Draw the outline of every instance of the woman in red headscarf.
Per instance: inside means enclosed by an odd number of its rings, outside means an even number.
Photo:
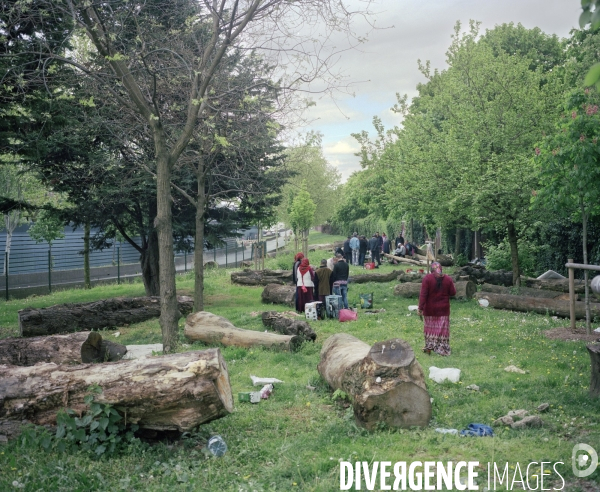
[[[296,300],[296,309],[299,313],[304,312],[306,303],[313,302],[314,299],[313,294],[314,283],[315,277],[315,273],[311,266],[310,266],[308,258],[303,258],[300,263],[296,272],[297,281]]]
[[[439,262],[433,262],[431,265],[431,273],[427,275],[423,278],[417,313],[424,318],[424,326],[425,346],[422,350],[429,355],[432,351],[444,356],[450,355],[451,351],[449,344],[450,298],[456,295],[456,290],[452,280],[449,276],[442,274],[442,268]]]

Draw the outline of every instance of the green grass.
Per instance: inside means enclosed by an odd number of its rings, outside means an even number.
[[[568,323],[546,316],[480,308],[476,302],[452,301],[451,328],[452,355],[446,358],[422,354],[422,321],[406,309],[417,300],[393,297],[393,283],[350,285],[349,300],[354,303],[360,293],[374,292],[375,308],[385,307],[386,313],[370,316],[359,313],[359,321],[344,324],[331,320],[310,323],[319,335],[315,343],[306,343],[298,353],[287,353],[260,349],[222,348],[228,367],[236,402],[233,414],[200,427],[188,440],[151,446],[136,444],[118,457],[93,460],[86,455],[48,453],[12,442],[0,449],[0,490],[13,490],[13,480],[25,485],[24,490],[133,490],[158,491],[175,489],[196,491],[339,490],[339,461],[479,461],[484,468],[490,462],[526,465],[533,461],[565,462],[558,468],[569,483],[565,491],[592,490],[600,484],[600,470],[581,483],[573,480],[570,462],[572,447],[582,441],[600,450],[600,401],[588,399],[590,362],[583,342],[562,342],[544,338],[543,331]],[[433,400],[433,417],[429,428],[405,430],[383,429],[370,433],[356,427],[347,408],[331,398],[331,393],[316,371],[321,345],[328,336],[343,331],[370,343],[398,336],[410,343],[427,376],[429,366],[461,368],[461,383],[438,385],[427,378],[428,389]],[[227,270],[206,272],[206,310],[226,317],[240,328],[265,330],[256,314],[266,309],[287,310],[282,306],[265,306],[260,303],[261,288],[235,286],[229,280]],[[542,428],[526,430],[498,429],[496,438],[463,438],[435,433],[436,426],[463,429],[470,423],[487,423],[515,408],[534,412],[539,403],[551,403]],[[17,309],[30,305],[41,306],[65,302],[79,302],[117,295],[141,295],[144,288],[137,284],[72,291],[26,300],[1,303],[3,336],[14,335]],[[250,375],[279,378],[286,383],[277,386],[271,398],[256,405],[237,403],[237,392],[251,390]],[[156,321],[120,328],[120,343],[160,343],[160,330]],[[230,448],[223,458],[208,457],[203,450],[204,441],[213,433],[221,434]],[[191,274],[177,278],[179,291],[190,291],[193,287]],[[525,370],[528,374],[507,373],[502,369],[511,363]],[[187,344],[181,350],[198,350],[206,347],[200,343]],[[487,472],[481,467],[479,480],[482,490]],[[480,393],[465,389],[471,383],[480,386]],[[313,264],[321,257],[319,252],[308,255]],[[385,265],[374,273],[386,273],[393,267]],[[276,268],[279,258],[268,261],[268,267]],[[365,271],[351,266],[353,273]]]

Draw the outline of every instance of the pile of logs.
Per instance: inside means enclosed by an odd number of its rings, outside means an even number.
[[[401,283],[396,285],[394,289],[394,295],[409,298],[414,298],[419,297],[422,283],[410,282],[408,283]],[[467,281],[459,281],[455,282],[456,294],[455,299],[464,300],[472,299],[476,293],[477,287],[473,282]]]
[[[513,285],[513,273],[502,270],[494,271],[490,271],[479,265],[467,265],[456,271],[453,275],[454,281],[463,280],[469,280],[477,284],[485,283],[510,287]]]
[[[260,285],[263,286],[270,284],[275,284],[290,285],[292,282],[292,270],[257,270],[245,269],[242,271],[235,271],[231,273],[231,280],[234,284],[256,286]]]
[[[134,298],[112,298],[89,303],[56,305],[46,308],[26,308],[18,312],[20,335],[24,337],[38,336],[111,328],[140,322],[160,317],[160,297],[136,297]],[[193,298],[186,296],[178,296],[179,309],[182,315],[188,315],[193,309]]]
[[[342,390],[352,397],[355,418],[358,424],[368,429],[375,429],[381,422],[393,427],[407,428],[412,426],[427,427],[432,414],[430,397],[426,387],[423,371],[408,343],[400,339],[387,340],[371,346],[348,334],[341,333],[329,337],[323,345],[318,366],[318,372],[327,382],[331,388]]]

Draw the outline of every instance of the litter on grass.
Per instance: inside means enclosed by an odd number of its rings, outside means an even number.
[[[493,437],[494,435],[493,429],[489,426],[482,424],[473,423],[468,425],[467,429],[462,430],[460,433],[461,436],[482,437],[487,437],[485,436]]]
[[[480,306],[484,307],[488,307],[489,305],[489,300],[485,299],[479,299],[478,302]]]
[[[460,379],[461,370],[456,368],[438,368],[433,366],[428,369],[430,369],[429,378],[433,380],[438,383],[442,383],[446,381],[449,381],[453,383],[458,383]]]
[[[254,386],[256,386],[268,384],[283,383],[284,382],[276,378],[262,378],[251,375],[250,377]]]
[[[523,370],[513,365],[510,365],[508,366],[503,369],[507,372],[510,372],[522,374],[526,374],[526,371]]]
[[[459,431],[456,429],[438,428],[436,428],[435,431],[436,432],[444,434],[448,434],[457,435]]]

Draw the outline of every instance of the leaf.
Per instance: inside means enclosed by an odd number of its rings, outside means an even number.
[[[90,430],[91,431],[93,431],[98,428],[100,424],[99,421],[95,420],[92,423],[91,421]]]
[[[106,450],[106,447],[103,445],[101,445],[96,448],[95,453],[99,456],[103,454]]]
[[[581,13],[579,20],[579,24],[581,29],[584,29],[587,24],[590,23],[592,17],[592,13],[588,10],[585,11]]]
[[[104,417],[99,420],[100,428],[105,431],[109,423],[109,419],[106,417]]]
[[[57,439],[61,439],[65,436],[66,432],[66,429],[64,425],[59,425],[57,428],[56,433],[56,437]]]
[[[588,9],[590,7],[591,3],[592,0],[581,0],[581,7],[584,9]]]
[[[591,18],[591,25],[592,29],[597,29],[600,25],[600,8],[597,7],[594,12]]]
[[[600,63],[596,63],[591,67],[586,76],[584,81],[584,85],[587,86],[592,86],[596,84],[600,79]]]

